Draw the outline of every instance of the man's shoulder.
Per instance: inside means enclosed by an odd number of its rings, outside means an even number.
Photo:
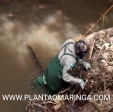
[[[66,43],[71,42],[75,42],[75,40],[73,39],[68,39],[64,42]]]
[[[62,44],[64,45],[71,42],[74,43],[75,43],[75,40],[73,39],[68,39]]]

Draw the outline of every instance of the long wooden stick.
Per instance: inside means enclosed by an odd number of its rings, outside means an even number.
[[[43,66],[41,64],[39,57],[37,57],[35,53],[29,44],[28,46],[27,44],[27,47],[33,60],[38,68],[42,71],[44,70]]]
[[[106,12],[93,24],[91,28],[87,29],[89,30],[81,37],[84,37],[93,29],[104,16],[113,8],[113,5],[111,5],[110,8],[108,8]]]
[[[95,42],[95,40],[93,40],[92,45],[90,48],[88,60],[89,59],[90,61],[93,53],[93,50]]]

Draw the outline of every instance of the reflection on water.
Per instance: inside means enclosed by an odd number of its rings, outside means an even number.
[[[18,94],[31,93],[36,92],[29,89],[29,82],[33,76],[37,74],[38,70],[30,56],[26,46],[27,43],[32,47],[38,57],[39,57],[42,64],[45,67],[47,64],[58,52],[62,43],[69,38],[75,38],[85,33],[88,28],[100,17],[100,13],[103,13],[111,5],[105,1],[104,2],[96,0],[97,1],[90,0],[86,1],[82,0],[83,1],[72,0],[71,2],[68,0],[62,0],[62,2],[49,3],[43,2],[38,3],[34,0],[25,1],[13,0],[15,1],[4,3],[0,3],[0,31],[0,94]],[[0,102],[1,107],[0,110],[2,112],[20,112],[24,111],[25,102],[23,101],[19,102],[15,101],[11,101],[9,102]],[[113,11],[112,9],[104,20],[104,28],[107,28],[113,26]],[[101,23],[93,30],[98,30],[102,28],[102,21]],[[44,90],[39,89],[42,93]]]

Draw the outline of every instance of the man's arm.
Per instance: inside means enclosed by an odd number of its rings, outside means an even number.
[[[87,62],[82,59],[78,59],[79,63],[83,65],[83,66],[86,70],[90,70],[91,69],[91,65]]]
[[[63,76],[62,77],[64,81],[69,83],[73,85],[73,84],[78,83],[79,83],[82,89],[85,87],[85,83],[84,82],[82,79],[76,78],[67,73],[68,70],[72,69],[73,65],[77,64],[76,63],[76,60],[72,61],[70,60],[66,60],[63,68]]]
[[[72,65],[76,65],[74,64],[77,62],[71,61],[66,60],[63,68],[63,73],[62,77],[64,81],[70,83],[71,84],[80,83],[80,79],[78,78],[76,78],[70,75],[70,73],[69,75],[67,71],[73,68],[71,68]]]

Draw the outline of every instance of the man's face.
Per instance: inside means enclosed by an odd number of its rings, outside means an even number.
[[[76,53],[85,52],[86,52],[87,48],[87,46],[83,43],[77,43],[78,45],[76,46],[78,46],[76,50]]]
[[[79,43],[81,44],[77,43],[79,44],[77,50],[76,48],[76,53],[79,58],[83,58],[87,50],[87,46],[83,43]]]

